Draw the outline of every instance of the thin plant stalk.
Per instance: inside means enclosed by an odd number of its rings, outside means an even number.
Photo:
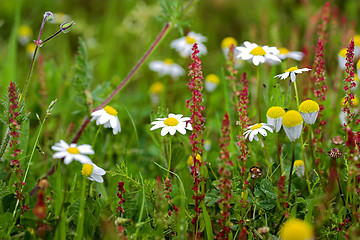
[[[288,194],[288,199],[290,198],[291,188],[292,178],[293,170],[295,159],[295,142],[292,142],[292,159],[289,175],[289,179]]]
[[[262,93],[261,95],[260,73],[260,67],[257,67],[257,103],[259,119],[259,123],[263,122],[261,120],[261,101]]]
[[[80,203],[79,214],[76,231],[76,235],[75,240],[78,240],[83,239],[84,220],[85,218],[85,205],[86,195],[85,197],[87,179],[84,175],[83,177],[82,188],[80,198]]]
[[[282,176],[283,172],[283,166],[281,158],[281,148],[279,140],[279,135],[277,131],[275,134],[275,135],[277,152],[277,158],[280,169],[280,176]]]
[[[320,181],[321,184],[324,189],[325,183],[324,185],[322,177],[321,175],[321,171],[320,173],[318,165],[315,163],[315,159],[313,146],[312,142],[313,130],[312,125],[309,124],[308,127],[309,125],[309,132],[308,139],[309,139],[308,141],[310,146],[310,150],[313,164],[315,165],[315,168],[318,174]],[[312,168],[312,165],[311,166]]]
[[[263,136],[261,139],[264,145],[264,148],[265,156],[268,167],[269,172],[267,172],[271,175],[270,176],[274,175],[272,173],[272,165],[270,160],[269,151],[265,140]]]
[[[169,137],[168,152],[168,169],[166,178],[170,177],[169,176],[169,175],[171,168],[172,148],[172,139],[173,138]]]

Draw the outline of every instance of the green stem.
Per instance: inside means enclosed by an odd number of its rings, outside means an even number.
[[[297,110],[299,107],[299,100],[297,88],[296,81],[292,82],[294,83],[295,96],[297,104]]]
[[[323,179],[317,163],[315,162],[315,158],[314,153],[312,140],[313,138],[313,130],[312,125],[309,124],[308,127],[309,125],[309,138],[308,142],[309,140],[310,149],[312,160],[312,162],[315,166],[315,170],[317,171],[320,181],[321,184],[323,188],[323,190],[325,190],[324,188],[325,184],[323,183]],[[312,165],[309,167],[312,168]]]
[[[265,140],[263,136],[261,139],[264,145],[265,156],[268,167],[269,172],[270,174],[270,178],[273,174],[272,173],[272,165],[270,160],[269,151]]]
[[[283,167],[281,159],[281,147],[279,141],[279,135],[277,131],[275,134],[275,135],[277,152],[277,157],[280,169],[280,176],[282,176],[283,172]]]
[[[102,126],[101,124],[98,128],[96,133],[92,142],[92,149],[94,149],[95,143],[99,133],[100,133],[100,128],[101,130]]]
[[[260,77],[260,67],[257,67],[257,103],[259,119],[259,123],[263,122],[260,120],[262,119],[261,116],[261,98],[262,94],[261,94]]]
[[[142,187],[143,196],[142,194],[142,203],[140,211],[139,218],[137,224],[137,228],[135,233],[135,237],[133,238],[137,239],[138,234],[140,227],[139,228],[141,221],[144,209],[145,201],[145,196],[144,185],[142,176],[140,172],[139,173],[141,179]]]
[[[172,155],[171,157],[172,153],[172,139],[170,135],[169,139],[169,143],[168,148],[169,149],[168,154],[168,169],[166,178],[167,177],[168,179],[169,175],[171,168],[171,161]]]
[[[79,215],[77,225],[76,231],[76,235],[74,239],[77,240],[83,239],[84,220],[85,218],[85,205],[86,195],[85,197],[87,179],[84,175],[83,177],[82,188],[81,192],[80,201]]]
[[[288,194],[288,201],[290,197],[291,188],[292,176],[294,164],[295,158],[295,142],[296,141],[292,142],[292,161],[289,174],[289,179]]]

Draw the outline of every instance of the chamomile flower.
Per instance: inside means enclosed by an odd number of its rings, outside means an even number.
[[[154,82],[150,87],[149,91],[152,103],[155,105],[157,105],[159,103],[160,95],[164,90],[164,84],[160,82]]]
[[[106,171],[93,163],[85,163],[87,164],[83,164],[83,165],[81,173],[90,180],[93,181],[100,182],[98,183],[103,183],[104,180],[103,180],[102,176],[106,174]]]
[[[198,56],[205,55],[207,54],[207,49],[205,45],[202,43],[207,41],[207,38],[203,36],[200,34],[194,32],[190,32],[185,36],[180,38],[172,41],[170,45],[170,47],[176,50],[183,58],[190,57],[192,53],[192,48],[195,42],[196,44],[197,42],[199,51]]]
[[[236,57],[244,60],[248,60],[252,59],[253,64],[257,66],[260,64],[258,63],[263,63],[269,60],[271,60],[281,62],[281,60],[276,55],[278,54],[279,50],[275,47],[264,46],[260,46],[255,43],[251,43],[247,41],[243,42],[244,46],[237,47],[236,50],[240,52],[239,53]]]
[[[118,114],[117,110],[112,107],[107,105],[102,109],[95,111],[91,114],[92,118],[91,121],[96,120],[96,125],[102,125],[106,128],[112,128],[113,130],[113,134],[115,135],[121,131],[121,128],[119,119],[117,115]]]
[[[298,67],[297,66],[293,67],[292,67],[286,70],[285,69],[285,73],[274,76],[280,78],[282,80],[288,78],[290,76],[291,81],[294,82],[296,79],[296,74],[297,74],[301,73],[305,71],[309,71],[312,69],[306,68],[298,69]]]
[[[314,124],[317,118],[319,111],[319,104],[312,100],[304,100],[299,106],[299,111],[305,123],[310,124]]]
[[[204,141],[204,148],[206,151],[210,151],[212,143],[213,142],[209,139],[208,139]]]
[[[309,224],[304,221],[303,220],[294,218],[295,219],[290,219],[285,222],[280,231],[280,240],[313,240],[314,238],[313,228]]]
[[[278,57],[282,60],[289,58],[293,59],[297,61],[301,61],[303,59],[304,55],[304,53],[300,51],[290,51],[289,49],[285,48],[279,48],[279,53]]]
[[[282,124],[282,120],[284,113],[285,115],[285,111],[282,107],[278,106],[274,106],[269,108],[266,115],[267,115],[267,122],[268,124],[273,126],[276,132],[279,132],[281,128]]]
[[[303,123],[303,119],[301,115],[298,111],[292,110],[290,110],[284,114],[282,121],[285,132],[290,141],[293,142],[300,137],[302,131]]]
[[[27,25],[20,25],[18,29],[18,40],[20,44],[24,46],[29,43],[33,34],[33,32],[31,28]]]
[[[303,177],[305,172],[305,168],[304,161],[302,160],[295,160],[294,163],[295,172],[298,177]]]
[[[359,98],[356,96],[355,95],[353,99],[351,99],[350,103],[345,101],[345,99],[344,97],[341,101],[341,105],[344,109],[345,108],[349,107],[351,112],[355,113],[356,115],[358,112],[359,102]],[[347,123],[347,113],[342,111],[341,110],[339,116],[341,124],[343,125]]]
[[[267,131],[271,132],[272,134],[273,130],[271,126],[265,123],[258,123],[248,127],[248,130],[243,133],[243,134],[245,137],[245,139],[249,137],[249,141],[251,142],[254,138],[257,142],[259,139],[257,135],[260,133],[263,137],[267,136]]]
[[[166,59],[163,61],[153,61],[149,63],[149,68],[153,71],[158,73],[160,77],[161,76],[170,76],[175,80],[177,80],[179,77],[184,75],[185,73],[185,71],[179,64],[175,63],[174,62],[172,59]]]
[[[58,152],[54,153],[52,157],[55,159],[59,159],[64,158],[64,163],[67,165],[71,163],[74,159],[80,162],[81,164],[92,163],[91,159],[87,156],[83,154],[94,154],[94,152],[91,146],[86,144],[81,145],[77,146],[78,145],[74,143],[68,144],[62,140],[60,140],[60,142],[55,144],[50,148],[53,150]]]
[[[354,41],[354,57],[356,58],[360,56],[360,35],[356,35],[356,37],[355,35],[353,39]]]
[[[229,51],[231,46],[233,45],[235,50],[235,48],[238,44],[235,38],[231,37],[227,37],[223,39],[221,43],[221,48],[226,59],[227,58],[228,58]]]
[[[359,59],[356,65],[357,70],[357,74],[360,75],[360,59]]]
[[[208,74],[205,78],[205,89],[209,92],[213,92],[215,90],[218,85],[220,81],[219,77],[217,75],[213,74]]]
[[[36,44],[32,42],[30,44],[29,42],[26,46],[26,52],[27,56],[31,59],[33,56],[36,46]]]
[[[167,118],[156,118],[151,124],[155,125],[153,126],[152,126],[150,130],[154,130],[160,128],[162,128],[161,132],[161,136],[165,136],[166,134],[170,133],[170,135],[174,135],[177,131],[184,135],[186,134],[186,130],[192,130],[192,127],[190,123],[189,124],[190,118],[188,117],[181,117],[184,115],[180,114],[173,114],[169,113]]]
[[[346,66],[345,67],[346,62],[346,58],[347,48],[343,48],[339,51],[338,56],[338,61],[339,67],[341,70],[345,70]]]
[[[194,165],[193,157],[190,155],[187,161],[188,168],[189,167],[190,167]],[[198,154],[196,155],[196,159],[200,161],[201,163],[202,159],[201,156]]]

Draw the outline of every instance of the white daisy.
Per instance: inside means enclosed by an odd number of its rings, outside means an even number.
[[[290,110],[284,114],[282,121],[285,132],[290,141],[293,142],[297,139],[300,138],[303,126],[303,119],[301,115],[298,111],[292,110]]]
[[[245,131],[243,134],[245,137],[245,139],[249,137],[249,141],[251,142],[254,138],[257,142],[259,139],[257,135],[260,133],[263,137],[267,136],[267,134],[266,130],[272,133],[273,131],[272,126],[268,124],[264,123],[258,123],[248,127],[249,130]]]
[[[33,33],[32,29],[27,25],[20,25],[18,29],[18,40],[20,44],[24,46],[29,43],[32,37]]]
[[[205,45],[202,43],[207,41],[207,38],[203,36],[200,34],[194,32],[190,32],[185,36],[180,38],[172,41],[170,45],[170,47],[176,50],[182,57],[187,58],[185,57],[190,57],[192,53],[192,48],[195,42],[196,43],[198,44],[199,53],[198,56],[205,55],[207,54],[207,49]]]
[[[301,73],[305,71],[309,71],[312,69],[306,68],[298,69],[296,65],[295,67],[292,67],[286,70],[285,69],[285,73],[274,76],[282,79],[281,80],[288,78],[290,76],[291,81],[294,82],[296,79],[296,74],[297,74]]]
[[[269,108],[266,115],[267,117],[267,122],[268,124],[273,126],[276,132],[279,132],[281,128],[282,124],[282,120],[284,113],[285,115],[285,111],[282,107],[278,106],[274,106]]]
[[[354,57],[356,58],[360,56],[360,35],[355,35],[353,39],[354,41]]]
[[[299,106],[299,111],[305,123],[310,124],[314,124],[316,120],[320,109],[319,104],[312,100],[304,100]]]
[[[103,183],[103,179],[102,176],[106,174],[106,171],[99,167],[93,163],[87,164],[88,163],[84,164],[83,163],[83,167],[81,173],[90,180],[93,181],[100,182],[98,183]]]
[[[304,176],[305,172],[305,168],[304,161],[300,160],[295,160],[294,162],[295,172],[297,176],[301,178],[302,177]]]
[[[346,65],[346,58],[347,48],[343,48],[339,51],[338,56],[338,61],[339,67],[341,70],[345,70],[346,66],[345,63]]]
[[[105,128],[111,128],[113,129],[113,133],[114,135],[120,132],[121,130],[119,119],[117,116],[118,113],[117,110],[116,110],[110,106],[105,106],[104,108],[96,111],[91,114],[92,118],[91,121],[96,120],[96,125],[104,125]]]
[[[68,144],[62,140],[59,141],[61,142],[54,144],[51,148],[51,149],[58,152],[54,153],[52,157],[55,159],[59,159],[64,158],[64,162],[66,165],[70,164],[73,160],[74,159],[80,162],[81,164],[92,163],[91,159],[87,156],[83,154],[94,154],[94,152],[91,146],[87,144],[76,146],[78,145],[74,143]]]
[[[161,76],[170,76],[174,79],[177,80],[178,78],[179,77],[185,74],[185,70],[178,64],[174,63],[175,62],[171,59],[166,59],[163,61],[153,61],[149,63],[149,68],[153,71],[158,73],[160,77]]]
[[[289,58],[293,59],[297,61],[301,61],[303,59],[304,55],[304,53],[300,51],[291,51],[286,48],[279,48],[279,52],[278,57],[282,60]]]
[[[184,135],[185,133],[186,135],[186,130],[192,130],[192,127],[190,123],[189,124],[190,118],[188,117],[181,117],[184,115],[180,114],[173,114],[169,113],[168,118],[157,118],[150,124],[154,124],[154,126],[152,126],[150,130],[154,130],[160,128],[162,128],[161,132],[161,136],[165,136],[168,132],[170,135],[174,135],[177,131]]]
[[[237,47],[236,50],[240,52],[239,53],[236,57],[244,60],[248,60],[252,59],[253,64],[257,66],[260,64],[258,63],[263,63],[266,61],[271,60],[281,62],[281,60],[275,55],[277,55],[279,51],[276,47],[260,46],[259,46],[255,43],[251,43],[247,41],[245,41],[243,46]]]
[[[218,85],[220,81],[219,77],[217,75],[213,74],[208,74],[205,78],[205,89],[209,92],[213,92],[215,90]]]
[[[235,48],[238,44],[235,38],[231,37],[227,37],[223,39],[221,43],[221,48],[226,59],[227,58],[228,58],[230,48],[232,47],[230,46],[234,46],[234,50]]]

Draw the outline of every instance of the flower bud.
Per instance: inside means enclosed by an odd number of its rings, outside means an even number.
[[[73,22],[75,21],[70,21],[72,22],[68,22],[61,24],[60,28],[63,33],[68,33],[73,27],[75,23]]]
[[[50,22],[54,20],[54,16],[52,12],[48,11],[46,12],[45,12],[43,16],[46,21],[50,21]]]

